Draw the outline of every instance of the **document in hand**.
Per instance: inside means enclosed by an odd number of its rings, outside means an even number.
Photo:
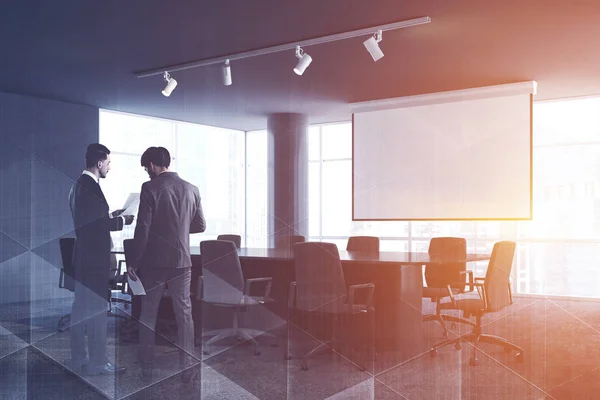
[[[123,215],[133,215],[137,213],[140,201],[140,194],[138,193],[130,193],[128,197],[125,202],[124,206],[121,208],[125,210],[122,214]]]
[[[131,289],[133,293],[133,295],[145,295],[146,293],[144,288],[139,278],[137,280],[133,280],[128,273],[127,277],[129,286]]]

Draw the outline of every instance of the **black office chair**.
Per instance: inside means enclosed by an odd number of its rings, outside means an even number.
[[[289,315],[295,310],[305,314],[319,315],[333,317],[333,326],[332,339],[319,345],[302,356],[301,366],[302,370],[308,370],[308,358],[318,352],[337,348],[338,339],[336,326],[340,318],[349,317],[354,322],[356,316],[364,313],[370,315],[371,323],[374,330],[374,313],[373,298],[375,287],[373,283],[352,285],[347,288],[337,246],[333,243],[315,242],[308,242],[294,244],[294,261],[296,281],[290,284],[288,306],[290,310]],[[358,330],[353,328],[348,330],[352,338],[353,347],[357,345],[365,348],[365,353],[371,350],[375,358],[374,342],[370,346],[368,341],[357,341],[355,337]],[[355,295],[358,290],[366,290],[366,300],[364,304],[355,303]],[[285,359],[290,359],[291,355],[286,347]],[[290,321],[288,321],[288,341],[290,333]],[[364,360],[361,369],[366,370],[366,364]]]
[[[60,238],[59,241],[62,263],[62,267],[60,271],[59,280],[59,288],[64,288],[74,293],[74,268],[73,259],[74,249],[76,238]],[[71,314],[69,313],[61,317],[58,323],[58,331],[62,332],[70,327],[70,320]]]
[[[495,243],[488,266],[485,278],[475,278],[474,281],[466,284],[477,289],[480,298],[473,298],[455,299],[452,294],[452,302],[442,304],[442,309],[454,309],[461,310],[466,318],[476,316],[476,322],[472,332],[455,339],[447,340],[435,345],[430,352],[430,356],[435,356],[438,348],[451,344],[457,349],[461,349],[461,341],[474,342],[472,357],[469,362],[472,367],[478,365],[477,355],[479,343],[487,343],[502,346],[506,352],[516,351],[516,362],[524,362],[523,349],[503,338],[494,335],[482,334],[481,318],[488,313],[499,311],[512,304],[512,294],[510,286],[510,277],[516,245],[513,241],[503,241]]]
[[[349,251],[354,251],[361,252],[379,254],[380,241],[378,237],[368,236],[353,236],[348,239],[346,250]]]
[[[473,326],[475,325],[469,320],[449,315],[441,314],[441,299],[462,293],[466,290],[464,282],[467,277],[469,282],[473,282],[473,272],[466,269],[466,262],[444,262],[439,264],[425,266],[425,278],[427,285],[422,288],[422,298],[429,298],[432,302],[436,302],[436,314],[423,315],[423,322],[431,321],[435,321],[439,323],[443,329],[442,338],[448,338],[448,332],[445,321],[452,322],[453,328],[457,322]],[[467,254],[465,239],[456,237],[437,237],[431,239],[428,252],[433,259],[450,260],[465,259]],[[472,287],[468,289],[472,292]],[[458,285],[457,282],[463,282]]]
[[[109,310],[109,315],[124,319],[128,317],[113,312],[113,303],[124,303],[124,307],[127,309],[131,304],[131,300],[116,296],[114,292],[120,292],[123,294],[127,294],[127,277],[126,270],[123,270],[122,265],[127,260],[119,260],[117,263],[116,254],[111,253],[111,274],[109,280],[109,287],[108,296],[110,309]],[[111,240],[111,248],[112,246],[112,238]]]
[[[217,240],[226,240],[231,241],[235,243],[237,249],[241,249],[241,237],[240,235],[230,234],[220,234],[222,235],[218,235]]]
[[[252,278],[248,279],[243,276],[239,255],[235,250],[235,245],[231,241],[217,240],[207,240],[200,243],[202,258],[202,267],[203,275],[198,283],[197,296],[205,303],[233,310],[233,316],[232,327],[203,332],[202,337],[213,336],[203,345],[203,354],[210,355],[210,346],[214,343],[230,337],[235,337],[243,339],[251,343],[254,349],[254,355],[261,355],[258,346],[257,337],[272,337],[275,341],[274,345],[277,345],[277,337],[272,333],[265,331],[240,327],[239,322],[240,313],[245,312],[252,307],[257,307],[274,302],[270,296],[272,277]],[[265,290],[262,296],[251,295],[251,286],[256,283],[265,283]]]

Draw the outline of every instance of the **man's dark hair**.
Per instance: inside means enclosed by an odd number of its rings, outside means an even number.
[[[100,161],[106,160],[111,151],[107,147],[101,144],[97,143],[93,143],[88,145],[85,157],[86,161],[86,168],[94,167]]]
[[[166,148],[162,147],[150,147],[145,151],[141,157],[141,167],[149,167],[152,162],[155,166],[168,168],[170,165],[171,157],[169,152]]]

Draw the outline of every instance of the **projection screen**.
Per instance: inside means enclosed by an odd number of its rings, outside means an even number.
[[[353,220],[524,220],[532,218],[532,101],[537,85],[534,81],[352,104],[353,122]]]

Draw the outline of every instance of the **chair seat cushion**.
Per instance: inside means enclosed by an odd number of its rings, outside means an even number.
[[[373,312],[375,308],[364,304],[355,304],[351,306],[344,302],[332,302],[319,307],[315,307],[310,310],[304,310],[316,313],[329,314],[335,315],[352,314],[356,314],[366,312]]]
[[[242,307],[258,305],[262,304],[273,303],[275,300],[269,297],[267,298],[260,296],[244,296],[238,301],[234,302],[227,301],[227,299],[223,301],[219,301],[203,300],[207,303],[212,304],[216,306],[231,307]]]
[[[449,297],[448,289],[446,288],[424,287],[423,286],[422,293],[422,297],[426,298],[430,298],[433,300],[440,298],[447,297]],[[452,289],[453,294],[457,294],[459,293],[458,289]]]
[[[476,316],[482,316],[484,313],[484,303],[482,299],[478,298],[467,298],[463,299],[457,299],[453,304],[452,302],[442,303],[440,306],[441,309],[457,309],[463,311],[464,317],[468,318],[473,315]]]

